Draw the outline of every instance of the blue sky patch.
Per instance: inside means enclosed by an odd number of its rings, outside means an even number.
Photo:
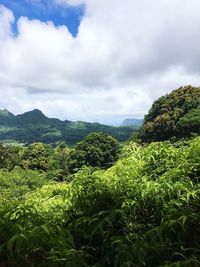
[[[84,5],[75,6],[63,5],[57,5],[50,0],[0,0],[0,4],[1,4],[8,8],[12,10],[14,14],[16,20],[14,26],[13,24],[13,29],[16,34],[17,30],[17,26],[16,23],[18,19],[22,16],[26,16],[30,19],[37,19],[43,22],[52,21],[56,26],[61,25],[66,25],[69,30],[74,37],[76,37],[81,20],[84,15]]]

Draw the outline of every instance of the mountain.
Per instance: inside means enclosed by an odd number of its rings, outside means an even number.
[[[14,117],[14,115],[6,109],[2,109],[4,110],[0,110],[0,116],[3,117]]]
[[[0,125],[5,125],[3,124],[8,125],[12,125],[13,121],[15,117],[14,114],[13,114],[6,109],[2,109],[4,110],[0,110]]]
[[[60,141],[65,141],[68,145],[73,145],[83,139],[84,137],[92,132],[103,132],[111,135],[119,141],[124,141],[128,139],[138,128],[137,126],[129,126],[117,127],[109,126],[98,123],[90,123],[82,121],[77,121],[75,122],[66,120],[62,121],[56,118],[49,118],[43,114],[40,110],[36,109],[15,116],[15,115],[8,111],[5,109],[0,111],[0,142],[9,142],[13,141],[27,144],[39,141],[46,143],[51,143],[53,144]]]
[[[25,126],[28,125],[40,125],[47,124],[49,122],[49,118],[46,117],[40,110],[36,109],[33,110],[20,115],[17,115],[16,118],[17,125]]]
[[[128,118],[124,120],[123,121],[121,125],[122,126],[141,126],[143,123],[143,119],[129,118]]]

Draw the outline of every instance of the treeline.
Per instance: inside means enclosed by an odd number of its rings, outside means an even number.
[[[12,146],[0,144],[0,169],[4,168],[10,171],[14,169],[17,166],[25,170],[36,170],[40,172],[45,172],[49,177],[59,181],[69,179],[70,175],[78,171],[83,166],[89,166],[95,168],[107,168],[113,165],[116,160],[117,160],[120,146],[117,140],[107,134],[101,133],[92,133],[86,137],[73,148],[69,148],[63,141],[58,146],[54,148],[50,145],[39,142],[37,142],[27,146]]]

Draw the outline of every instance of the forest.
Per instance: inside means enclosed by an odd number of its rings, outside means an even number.
[[[185,86],[177,89],[155,101],[145,118],[141,128],[125,141],[121,142],[105,132],[92,132],[73,145],[69,145],[63,140],[53,145],[39,141],[23,145],[19,144],[13,145],[0,144],[0,267],[107,267],[111,266],[118,267],[189,267],[200,266],[200,128],[200,87]]]
[[[18,115],[14,115],[6,109],[3,110],[0,110],[0,139],[3,143],[18,144],[30,144],[36,142],[41,142],[50,144],[56,146],[60,141],[64,141],[70,146],[72,146],[83,139],[84,137],[93,132],[103,132],[113,136],[119,141],[122,142],[126,140],[131,136],[133,132],[137,131],[139,127],[136,121],[135,125],[121,126],[111,126],[105,125],[98,123],[91,123],[83,121],[76,121],[62,120],[55,118],[49,118],[45,115],[40,110],[36,109]]]

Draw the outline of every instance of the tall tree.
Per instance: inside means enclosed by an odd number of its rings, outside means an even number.
[[[156,141],[165,140],[170,138],[174,136],[181,137],[189,136],[192,133],[200,133],[200,115],[199,111],[200,105],[200,87],[185,86],[173,91],[165,96],[163,96],[154,102],[151,108],[148,113],[145,117],[144,122],[141,133],[141,137],[143,141]]]

